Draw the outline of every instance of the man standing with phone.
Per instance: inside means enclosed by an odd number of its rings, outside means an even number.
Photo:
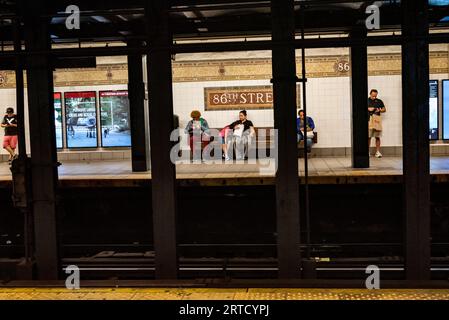
[[[368,99],[369,124],[369,139],[368,144],[370,149],[372,137],[376,139],[376,149],[375,158],[381,158],[382,156],[381,152],[380,152],[382,131],[381,113],[386,113],[386,108],[382,100],[377,98],[379,92],[375,89],[371,89],[370,96]]]
[[[10,163],[17,158],[17,154],[15,152],[17,145],[18,139],[17,117],[14,113],[14,108],[7,108],[6,113],[0,126],[5,129],[5,134],[3,140],[3,148],[10,154],[8,162]]]

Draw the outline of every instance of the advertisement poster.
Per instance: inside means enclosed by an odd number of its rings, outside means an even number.
[[[96,92],[67,92],[64,94],[65,102],[66,119],[67,147],[70,148],[76,148],[97,147],[97,126],[96,103]]]
[[[444,80],[443,83],[443,139],[445,140],[449,140],[449,80]]]
[[[131,147],[131,142],[130,115],[128,95],[128,91],[102,91],[100,93],[101,123],[102,147]]]
[[[439,131],[438,128],[438,98],[439,100],[438,93],[438,80],[433,80],[429,81],[430,88],[429,108],[429,122],[430,120],[429,127],[430,130],[429,135],[429,139],[432,140],[438,140]]]
[[[62,148],[63,146],[63,142],[62,133],[63,135],[62,129],[63,131],[62,122],[63,118],[62,113],[62,94],[60,93],[54,93],[54,107],[55,119],[56,139],[56,144],[57,148]]]

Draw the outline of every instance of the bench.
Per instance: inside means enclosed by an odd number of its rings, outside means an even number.
[[[255,141],[253,141],[252,146],[257,148],[258,147],[258,143],[262,141],[265,141],[265,145],[267,149],[267,154],[269,153],[270,145],[270,144],[272,137],[270,133],[273,128],[274,127],[255,127],[256,137]],[[303,157],[304,151],[303,153],[304,145],[303,141],[302,141],[298,143],[298,157]],[[313,143],[316,144],[318,143],[318,133],[314,131],[314,136],[312,139]],[[261,131],[260,132],[261,129],[266,131],[264,135],[260,135]],[[222,129],[214,128],[212,128],[219,131]]]

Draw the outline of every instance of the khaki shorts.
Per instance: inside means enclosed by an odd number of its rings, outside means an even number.
[[[380,138],[382,135],[382,131],[378,131],[373,129],[369,129],[368,134],[369,132],[369,138]]]

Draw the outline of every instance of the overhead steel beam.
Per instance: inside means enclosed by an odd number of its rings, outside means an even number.
[[[238,4],[245,5],[257,5],[264,7],[270,7],[270,1],[266,0],[229,0],[219,0],[215,1],[207,0],[170,0],[171,7],[182,6],[188,6],[211,7],[225,5],[234,5]],[[356,4],[362,2],[359,0],[295,0],[294,3],[296,5],[306,5],[310,6],[317,5],[322,6],[320,5],[340,4],[344,3],[345,4],[352,3]]]
[[[66,69],[71,68],[96,68],[96,57],[57,57],[53,58],[50,64],[53,69],[64,68]],[[14,57],[8,57],[0,60],[0,70],[14,70],[14,61],[17,59]],[[23,61],[25,56],[20,55]],[[22,65],[26,68],[26,66],[22,61]]]
[[[148,46],[135,47],[119,46],[109,46],[107,47],[69,48],[42,50],[24,50],[18,53],[10,50],[0,52],[0,58],[4,59],[16,57],[18,55],[24,56],[49,54],[55,57],[75,57],[98,56],[112,56],[127,55],[133,53],[145,54],[154,50]],[[264,40],[260,41],[240,41],[224,42],[171,44],[165,45],[164,49],[169,48],[172,53],[190,53],[213,52],[248,51],[268,50],[281,46],[289,45],[292,41],[275,41]],[[308,49],[317,48],[335,48],[348,47],[360,45],[373,46],[388,46],[401,45],[404,41],[408,41],[409,37],[397,35],[391,36],[371,36],[364,39],[353,39],[349,37],[315,38],[302,40],[300,39],[292,40],[295,48],[299,49],[303,46]],[[416,39],[426,39],[430,44],[449,43],[449,33],[439,33],[437,34],[431,34],[423,38],[418,36]],[[137,37],[135,39],[144,40]]]
[[[91,56],[93,57],[57,57],[52,63],[53,68],[57,69],[60,68],[96,68],[96,57]]]
[[[145,46],[137,48],[132,48],[124,46],[109,46],[107,47],[72,48],[64,49],[38,50],[24,50],[18,54],[13,51],[6,51],[0,52],[0,58],[14,57],[18,55],[26,56],[48,54],[59,57],[112,56],[126,55],[132,53],[139,53],[144,54],[155,49]],[[276,47],[288,45],[292,41],[241,41],[214,43],[174,44],[163,47],[165,49],[169,48],[172,53],[190,53],[213,52],[247,51],[270,50]],[[394,36],[373,36],[369,37],[365,40],[352,39],[348,37],[336,38],[319,38],[300,40],[301,39],[293,40],[294,48],[299,49],[303,44],[306,49],[318,48],[328,48],[349,47],[358,45],[377,46],[385,46],[400,45],[409,38],[398,35]],[[433,34],[421,39],[426,39],[430,44],[445,43],[449,43],[449,33]]]

